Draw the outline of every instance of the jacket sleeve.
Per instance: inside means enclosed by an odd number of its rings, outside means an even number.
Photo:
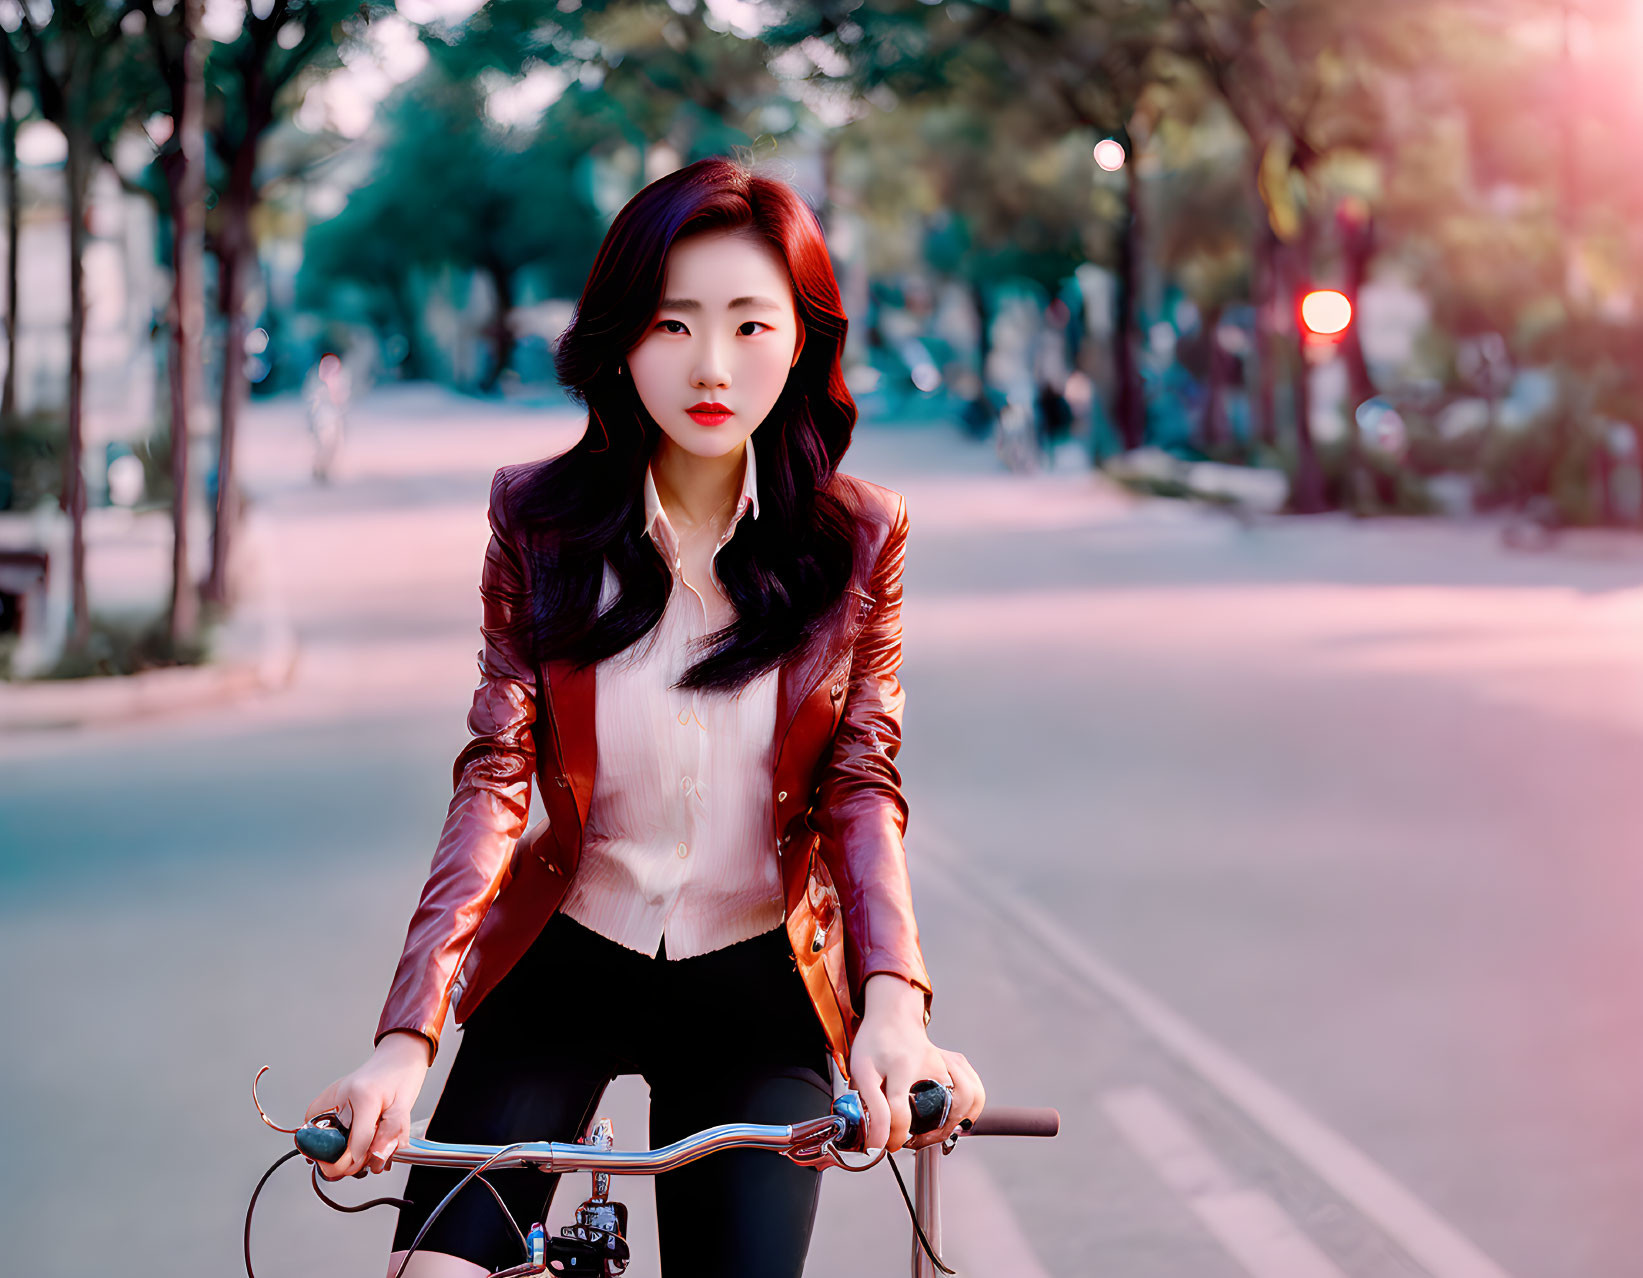
[[[926,1025],[933,996],[921,953],[903,842],[908,812],[895,759],[901,744],[904,694],[898,675],[902,657],[901,610],[903,568],[909,523],[904,497],[870,579],[876,606],[854,642],[847,695],[838,728],[820,769],[814,818],[839,895],[844,918],[846,969],[853,1006],[861,1011],[867,978],[879,972],[894,973],[923,990]]]
[[[482,569],[482,647],[478,655],[479,679],[466,722],[471,739],[458,754],[453,769],[454,792],[375,1034],[375,1042],[393,1030],[413,1030],[429,1040],[430,1060],[436,1055],[452,987],[470,942],[510,869],[513,850],[528,821],[535,753],[532,727],[538,712],[536,675],[513,631],[513,623],[528,607],[525,566],[508,522],[506,472],[499,470],[492,481],[489,511],[491,534]]]

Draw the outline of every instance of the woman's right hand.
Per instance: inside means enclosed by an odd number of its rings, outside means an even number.
[[[368,1062],[331,1084],[310,1103],[305,1114],[305,1121],[328,1111],[337,1111],[341,1122],[351,1129],[347,1147],[336,1163],[316,1163],[326,1180],[337,1180],[366,1168],[375,1173],[386,1169],[395,1151],[409,1140],[410,1113],[431,1064],[427,1038],[410,1031],[392,1031],[382,1038]]]

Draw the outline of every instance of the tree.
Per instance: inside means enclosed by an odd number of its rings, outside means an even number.
[[[1198,431],[1200,448],[1214,454],[1231,442],[1223,396],[1231,374],[1231,361],[1219,334],[1226,307],[1248,296],[1250,281],[1250,237],[1240,155],[1219,145],[1225,134],[1202,127],[1181,127],[1168,120],[1160,138],[1164,147],[1186,153],[1173,157],[1166,176],[1156,182],[1157,255],[1162,268],[1177,281],[1199,312],[1199,355],[1205,395]]]
[[[161,144],[155,161],[165,178],[172,243],[172,279],[168,362],[173,503],[173,584],[169,614],[169,635],[174,650],[197,629],[198,597],[188,560],[188,517],[190,494],[188,459],[194,413],[201,388],[204,317],[203,261],[206,181],[205,118],[205,65],[210,41],[201,32],[205,0],[180,0],[166,15],[159,14],[152,0],[138,0],[155,66],[163,81],[171,133]]]
[[[372,18],[392,8],[392,0],[246,0],[243,25],[237,37],[219,47],[210,64],[210,85],[214,116],[209,128],[211,146],[226,172],[209,241],[218,263],[217,308],[224,321],[216,503],[213,524],[211,567],[205,590],[210,599],[227,598],[232,543],[241,512],[235,470],[239,412],[250,392],[245,370],[247,276],[257,256],[252,216],[272,175],[258,174],[259,154],[269,131],[295,103],[302,77],[339,66],[338,46],[358,35]]]
[[[18,126],[15,107],[16,96],[23,83],[23,73],[13,31],[9,28],[0,31],[0,88],[4,93],[3,119],[0,123],[0,163],[3,167],[7,194],[6,222],[7,254],[5,282],[6,366],[0,393],[0,418],[9,420],[16,412],[16,391],[18,288],[18,244],[21,220],[21,199],[16,145]]]
[[[66,141],[65,180],[69,238],[70,310],[67,434],[63,504],[72,524],[70,564],[72,623],[69,639],[70,650],[83,650],[91,634],[85,575],[85,509],[83,413],[85,312],[84,265],[87,190],[92,171],[129,117],[133,99],[128,78],[141,70],[118,56],[130,3],[117,7],[90,0],[56,0],[45,23],[38,23],[26,6],[19,7],[19,30],[29,79],[42,115],[60,129]]]
[[[304,267],[305,296],[314,296],[328,273],[363,284],[410,337],[416,325],[405,265],[430,274],[448,267],[484,275],[497,302],[487,329],[492,357],[482,387],[492,390],[512,360],[514,302],[528,273],[561,292],[579,292],[606,226],[593,198],[590,163],[630,148],[642,178],[651,146],[663,143],[685,162],[753,140],[747,128],[783,96],[757,45],[706,25],[707,17],[651,2],[552,11],[525,0],[492,0],[459,26],[424,29],[431,65],[383,111],[385,140],[369,181],[353,193],[343,214],[311,230]],[[493,100],[525,77],[558,76],[562,90],[537,121],[514,120],[492,109]],[[429,190],[461,190],[464,199],[428,202]]]
[[[1146,255],[1138,159],[1156,118],[1147,95],[1157,76],[1156,55],[1171,42],[1172,7],[1163,0],[1089,0],[1053,11],[1000,6],[937,7],[908,0],[869,6],[831,0],[804,8],[761,37],[776,47],[789,48],[817,40],[845,70],[839,77],[870,102],[888,90],[902,103],[961,98],[983,120],[1025,113],[1036,121],[1037,136],[1050,148],[1076,137],[1088,152],[1100,138],[1115,137],[1124,144],[1129,160],[1121,171],[1121,189],[1111,253],[1118,285],[1112,330],[1112,415],[1126,447],[1138,447],[1145,439],[1146,409],[1137,355],[1140,283]]]

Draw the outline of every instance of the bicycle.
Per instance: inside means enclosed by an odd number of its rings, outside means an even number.
[[[415,1135],[387,1161],[469,1170],[424,1222],[395,1275],[399,1278],[437,1216],[474,1178],[486,1186],[513,1227],[526,1256],[521,1264],[491,1273],[490,1278],[532,1278],[537,1275],[593,1275],[614,1278],[624,1273],[630,1257],[626,1206],[609,1198],[610,1175],[653,1175],[679,1167],[717,1151],[735,1148],[766,1148],[804,1165],[864,1172],[887,1158],[887,1148],[860,1166],[845,1161],[841,1154],[863,1153],[868,1118],[859,1094],[851,1089],[835,1098],[829,1115],[789,1125],[720,1124],[652,1151],[615,1150],[611,1120],[595,1117],[578,1142],[519,1141],[504,1146],[430,1141]],[[895,1159],[888,1159],[913,1222],[911,1278],[957,1273],[940,1259],[941,1238],[939,1158],[952,1152],[962,1135],[1054,1137],[1060,1128],[1056,1109],[988,1106],[976,1121],[965,1120],[944,1141],[915,1150],[915,1192],[910,1198]],[[550,1237],[539,1220],[522,1232],[483,1171],[509,1167],[529,1167],[548,1173],[587,1171],[592,1175],[592,1191],[557,1237]],[[245,1261],[248,1278],[255,1278],[250,1255],[250,1227],[258,1194],[280,1164],[299,1154],[309,1159],[314,1190],[327,1205],[344,1212],[360,1212],[379,1205],[409,1205],[406,1200],[386,1197],[351,1206],[334,1201],[321,1190],[318,1163],[334,1163],[345,1153],[349,1132],[336,1110],[316,1115],[296,1129],[278,1127],[261,1109],[253,1081],[253,1101],[264,1124],[294,1137],[295,1147],[267,1169],[251,1195],[245,1226]],[[909,1093],[912,1115],[909,1135],[940,1129],[950,1116],[951,1092],[946,1086],[929,1079],[916,1083]],[[420,1120],[411,1130],[426,1130],[427,1120]]]

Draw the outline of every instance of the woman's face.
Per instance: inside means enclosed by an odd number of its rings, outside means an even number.
[[[769,244],[746,233],[716,231],[696,234],[676,242],[668,253],[662,299],[643,339],[627,353],[627,364],[641,402],[673,445],[700,456],[718,458],[741,450],[747,438],[771,412],[804,343],[783,258]],[[730,414],[692,414],[691,409],[704,402],[720,406]]]

